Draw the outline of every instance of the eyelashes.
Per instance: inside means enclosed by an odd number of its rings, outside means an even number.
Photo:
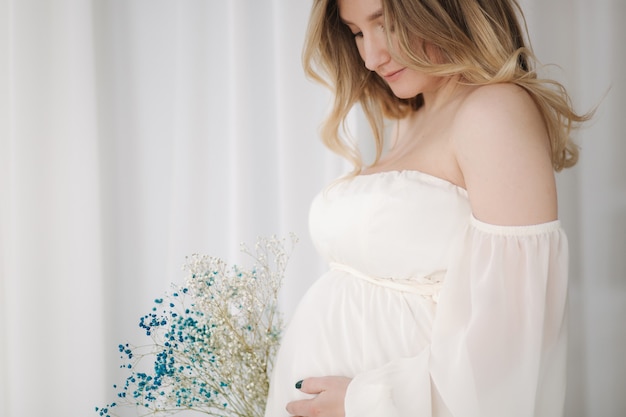
[[[358,38],[362,38],[363,36],[363,32],[359,31],[360,32],[352,33],[353,38],[357,39]],[[384,32],[386,31],[385,27],[382,23],[378,25],[378,29],[382,32]]]

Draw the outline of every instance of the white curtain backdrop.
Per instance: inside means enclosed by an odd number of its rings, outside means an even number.
[[[73,417],[95,416],[94,407],[114,400],[113,384],[119,381],[117,343],[142,336],[136,322],[173,281],[181,280],[184,256],[198,251],[238,262],[240,242],[254,243],[257,236],[297,234],[300,239],[290,263],[281,302],[287,317],[322,268],[307,235],[308,202],[323,185],[346,170],[346,165],[322,147],[316,130],[328,106],[329,94],[304,78],[299,59],[311,0],[0,0],[0,417],[60,416]],[[568,86],[580,111],[600,103],[595,121],[578,135],[583,154],[579,165],[559,176],[561,217],[569,235],[571,248],[571,349],[567,417],[626,416],[626,361],[623,351],[626,339],[626,144],[624,140],[626,100],[626,33],[623,28],[626,6],[624,0],[523,0],[534,45],[540,60],[562,66],[548,71]],[[368,131],[357,114],[353,126],[357,135]]]

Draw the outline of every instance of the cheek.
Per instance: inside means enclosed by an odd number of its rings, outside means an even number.
[[[414,37],[411,39],[409,39],[408,47],[412,54],[419,56],[429,56],[429,44],[420,38]],[[402,47],[400,45],[400,41],[394,35],[394,41],[393,45],[395,50],[400,56],[405,57]]]
[[[428,43],[424,45],[424,47],[425,53],[429,60],[434,63],[436,64],[440,64],[444,63],[444,61],[442,53],[440,49],[434,45],[430,43]]]
[[[391,48],[390,52],[392,57],[395,61],[404,62],[408,59],[407,55],[402,47],[398,38],[395,34],[392,34],[391,41]],[[421,50],[422,44],[421,42],[417,43],[413,41],[409,48],[412,53]]]

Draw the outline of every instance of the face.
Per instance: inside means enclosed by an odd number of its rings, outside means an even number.
[[[392,59],[388,46],[381,0],[337,0],[340,18],[348,27],[353,34],[357,48],[365,65],[369,70],[377,73],[389,86],[395,95],[400,98],[410,98],[429,91],[436,86],[436,77],[421,73],[406,67]]]

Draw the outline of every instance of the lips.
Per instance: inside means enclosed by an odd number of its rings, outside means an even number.
[[[392,81],[399,77],[401,73],[406,69],[404,68],[383,74],[382,73],[382,77],[387,81]]]

